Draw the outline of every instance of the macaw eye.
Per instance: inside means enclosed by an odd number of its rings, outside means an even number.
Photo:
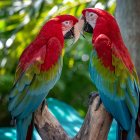
[[[72,25],[72,21],[65,21],[61,23],[65,26],[69,26]]]
[[[69,21],[65,21],[65,24],[68,25],[69,23]]]
[[[64,25],[69,25],[70,22],[69,21],[65,21],[61,23]]]
[[[94,15],[94,13],[90,12],[89,15],[89,17],[93,17]]]

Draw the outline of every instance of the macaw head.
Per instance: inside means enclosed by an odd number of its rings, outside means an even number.
[[[56,37],[60,39],[58,40],[61,40],[62,43],[64,40],[65,39],[69,39],[73,38],[75,43],[77,41],[79,36],[77,38],[77,33],[81,34],[79,33],[77,22],[78,24],[78,19],[75,17],[71,15],[59,15],[57,16],[52,18],[44,24],[44,25],[40,31],[39,35],[40,37],[45,36],[46,39],[48,39],[52,37]]]
[[[64,38],[64,39],[68,39],[75,38],[75,25],[78,21],[79,20],[75,17],[71,15],[61,15],[54,18],[57,19],[60,23],[62,27],[62,31]]]
[[[80,26],[84,28],[80,29],[86,32],[94,34],[94,36],[97,36],[101,34],[105,34],[106,35],[111,39],[115,41],[116,38],[117,40],[119,36],[120,38],[120,32],[119,27],[114,17],[110,14],[104,10],[103,10],[96,8],[87,8],[82,11],[82,16],[79,21],[81,25]]]
[[[94,10],[93,8],[86,8],[88,9],[84,9],[82,12],[83,15],[81,19],[84,20],[84,26],[83,30],[89,33],[93,33],[93,29],[95,28],[97,20],[99,16],[98,15]]]

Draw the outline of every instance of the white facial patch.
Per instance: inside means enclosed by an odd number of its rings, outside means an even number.
[[[98,16],[98,15],[92,12],[90,12],[86,11],[85,15],[86,19],[86,21],[90,24],[93,29],[95,28],[96,23]]]
[[[62,30],[64,36],[73,26],[73,21],[65,21],[63,22],[62,23]]]

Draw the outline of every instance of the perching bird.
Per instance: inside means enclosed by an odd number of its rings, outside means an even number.
[[[9,106],[8,108],[12,116],[12,118],[16,120],[17,134],[17,140],[29,140],[32,138],[33,122],[33,113],[41,104],[49,92],[54,86],[60,77],[62,68],[62,51],[64,47],[64,39],[74,38],[76,40],[75,32],[77,27],[76,24],[79,21],[74,16],[68,15],[60,15],[53,18],[47,22],[44,25],[34,41],[26,48],[19,59],[19,63],[16,70],[16,76],[14,85],[9,98]]]
[[[116,120],[118,124],[118,129],[117,140],[133,140],[134,135],[135,131],[135,124],[138,112],[140,87],[138,78],[136,70],[133,64],[129,53],[122,39],[119,27],[114,17],[107,12],[103,10],[95,8],[88,8],[82,11],[82,16],[80,21],[84,27],[84,31],[92,34],[92,42],[93,48],[90,59],[90,65],[89,70],[92,81],[98,89],[100,97],[107,111],[111,113]]]

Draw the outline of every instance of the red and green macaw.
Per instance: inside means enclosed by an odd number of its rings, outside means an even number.
[[[129,53],[122,39],[119,27],[114,17],[107,12],[103,10],[95,8],[87,8],[82,11],[82,16],[79,24],[81,27],[81,23],[84,27],[84,31],[92,34],[92,42],[93,48],[90,59],[90,65],[89,70],[92,81],[96,86],[99,92],[100,97],[107,111],[111,113],[116,120],[118,124],[118,132],[117,139],[120,140],[125,140],[125,139],[129,140],[133,140],[134,135],[135,131],[135,124],[138,112],[139,104],[139,99],[140,87],[138,78],[136,70],[133,64]],[[127,138],[123,138],[120,134],[124,129],[127,133]]]
[[[54,17],[50,20],[44,25],[34,41],[24,50],[19,60],[19,62],[16,71],[16,76],[14,85],[9,98],[9,108],[8,108],[12,116],[12,118],[16,120],[17,132],[17,139],[20,140],[27,140],[31,139],[32,135],[32,130],[29,129],[31,129],[33,125],[32,121],[33,117],[33,113],[45,99],[48,93],[54,86],[60,77],[62,68],[62,57],[63,59],[62,51],[64,47],[64,39],[75,38],[76,41],[76,38],[75,33],[77,29],[76,23],[79,21],[74,16],[68,15],[62,15]]]

